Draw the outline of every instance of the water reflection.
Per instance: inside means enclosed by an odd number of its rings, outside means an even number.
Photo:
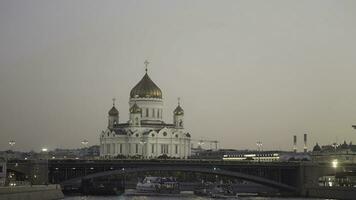
[[[127,196],[123,195],[121,196],[67,196],[66,195],[65,200],[162,200],[166,199],[175,200],[212,200],[215,198],[201,197],[196,196],[186,197],[168,197],[139,196]],[[281,198],[273,197],[239,197],[238,200],[324,200],[326,199],[322,199],[302,198],[293,198],[279,197]],[[237,199],[235,198],[227,198],[230,199]]]

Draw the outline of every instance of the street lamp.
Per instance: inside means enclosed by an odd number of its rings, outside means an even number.
[[[260,162],[260,157],[261,149],[263,145],[261,141],[258,141],[256,144],[258,148],[258,162]]]
[[[338,166],[338,160],[336,159],[335,158],[332,162],[332,167],[336,169]]]
[[[332,185],[336,185],[336,180],[337,182],[336,177],[337,169],[338,165],[338,161],[339,160],[335,159],[331,161],[333,162],[331,163],[333,168],[334,168],[335,173],[334,171],[335,175],[334,180],[334,184]]]
[[[9,151],[10,150],[6,155],[6,160],[9,160],[9,157],[8,159],[10,151],[13,151],[13,146],[17,143],[13,140],[10,140],[9,143],[10,147]]]
[[[41,152],[43,152],[45,156],[46,164],[46,173],[45,180],[45,184],[48,184],[48,148],[44,147],[41,149]]]
[[[81,143],[84,147],[85,154],[84,157],[87,156],[87,147],[88,143],[89,143],[87,139],[85,139],[81,141]]]

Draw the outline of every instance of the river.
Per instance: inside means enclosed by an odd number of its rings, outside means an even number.
[[[195,196],[185,197],[173,197],[143,196],[128,196],[122,195],[120,196],[69,196],[71,197],[67,196],[63,199],[68,200],[163,200],[167,199],[172,200],[182,200],[180,199],[187,200],[213,200],[215,199],[204,197]],[[302,198],[293,198],[279,197],[281,198],[273,197],[240,197],[237,199],[242,200],[325,200],[327,199],[322,199]],[[231,200],[237,198],[230,198]]]

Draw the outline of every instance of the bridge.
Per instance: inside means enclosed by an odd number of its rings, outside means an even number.
[[[325,175],[332,175],[336,172],[329,163],[295,162],[241,162],[214,160],[60,160],[52,159],[54,160],[30,161],[21,161],[8,163],[8,169],[20,174],[24,174],[34,183],[58,183],[64,186],[80,184],[83,179],[91,179],[100,177],[117,176],[126,176],[133,173],[146,172],[186,172],[208,174],[223,176],[250,181],[277,189],[282,192],[302,194],[306,187],[314,186],[318,186],[318,178]],[[348,166],[346,164],[343,169],[356,168],[352,165]],[[48,174],[46,173],[48,168]]]

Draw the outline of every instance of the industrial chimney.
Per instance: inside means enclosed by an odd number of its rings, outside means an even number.
[[[297,151],[297,137],[295,134],[293,137],[293,150],[295,154]]]
[[[304,134],[304,153],[307,153],[307,134]]]

